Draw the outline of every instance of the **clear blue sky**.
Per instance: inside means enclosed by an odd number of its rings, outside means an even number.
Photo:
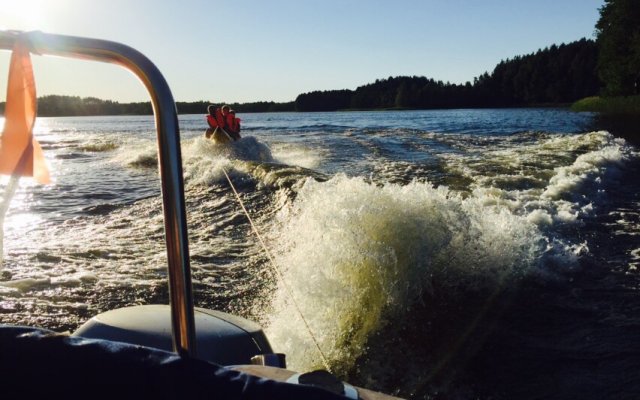
[[[235,102],[294,100],[298,94],[314,90],[351,89],[389,76],[416,75],[454,83],[464,83],[485,72],[491,72],[499,61],[535,51],[553,44],[567,43],[584,37],[592,38],[602,0],[224,0],[0,0],[0,29],[32,30],[120,41],[141,51],[157,65],[169,83],[176,101],[195,101],[199,100]],[[33,56],[38,95],[58,94],[96,97],[124,102],[149,100],[144,88],[131,74],[116,66],[86,61],[71,61],[53,57]],[[5,99],[9,52],[0,51],[0,101]]]

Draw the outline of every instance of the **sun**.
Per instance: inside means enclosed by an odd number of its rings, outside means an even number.
[[[0,14],[0,29],[34,30],[39,28],[39,26],[43,21],[45,14],[45,9],[48,5],[46,0],[0,0],[0,10],[3,10]]]

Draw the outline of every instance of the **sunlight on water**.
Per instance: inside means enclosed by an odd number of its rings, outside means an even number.
[[[295,165],[305,168],[312,169],[317,167],[321,162],[324,155],[322,150],[316,149],[311,149],[307,146],[303,146],[296,144],[278,144],[272,146],[272,151],[275,159],[284,164]]]
[[[12,231],[19,232],[23,232],[28,230],[38,225],[38,223],[42,221],[42,217],[31,213],[22,213],[18,212],[13,214],[5,220],[5,232],[11,233]],[[11,208],[17,207],[21,207],[14,201],[12,201]]]
[[[30,189],[38,185],[32,178],[28,177],[18,178],[14,180],[7,176],[3,176],[0,180],[0,269],[3,264],[5,249],[4,243],[5,237],[15,241],[21,237],[24,233],[36,228],[43,220],[42,216],[30,211],[33,201],[29,195]]]

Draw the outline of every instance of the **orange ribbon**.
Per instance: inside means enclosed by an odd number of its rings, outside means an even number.
[[[36,115],[36,97],[34,76],[29,49],[21,40],[17,39],[13,49],[10,64],[5,111],[5,121],[4,130],[0,139],[0,174],[34,177],[38,183],[46,184],[50,182],[50,176],[40,144],[35,139],[32,132]]]

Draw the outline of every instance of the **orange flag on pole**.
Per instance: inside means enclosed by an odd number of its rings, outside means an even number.
[[[29,50],[25,44],[18,39],[13,49],[10,64],[5,111],[5,121],[4,130],[0,139],[0,174],[4,174],[16,176],[32,176],[40,183],[45,184],[50,182],[49,173],[41,147],[33,136],[33,130],[36,114],[36,102],[35,83]]]

